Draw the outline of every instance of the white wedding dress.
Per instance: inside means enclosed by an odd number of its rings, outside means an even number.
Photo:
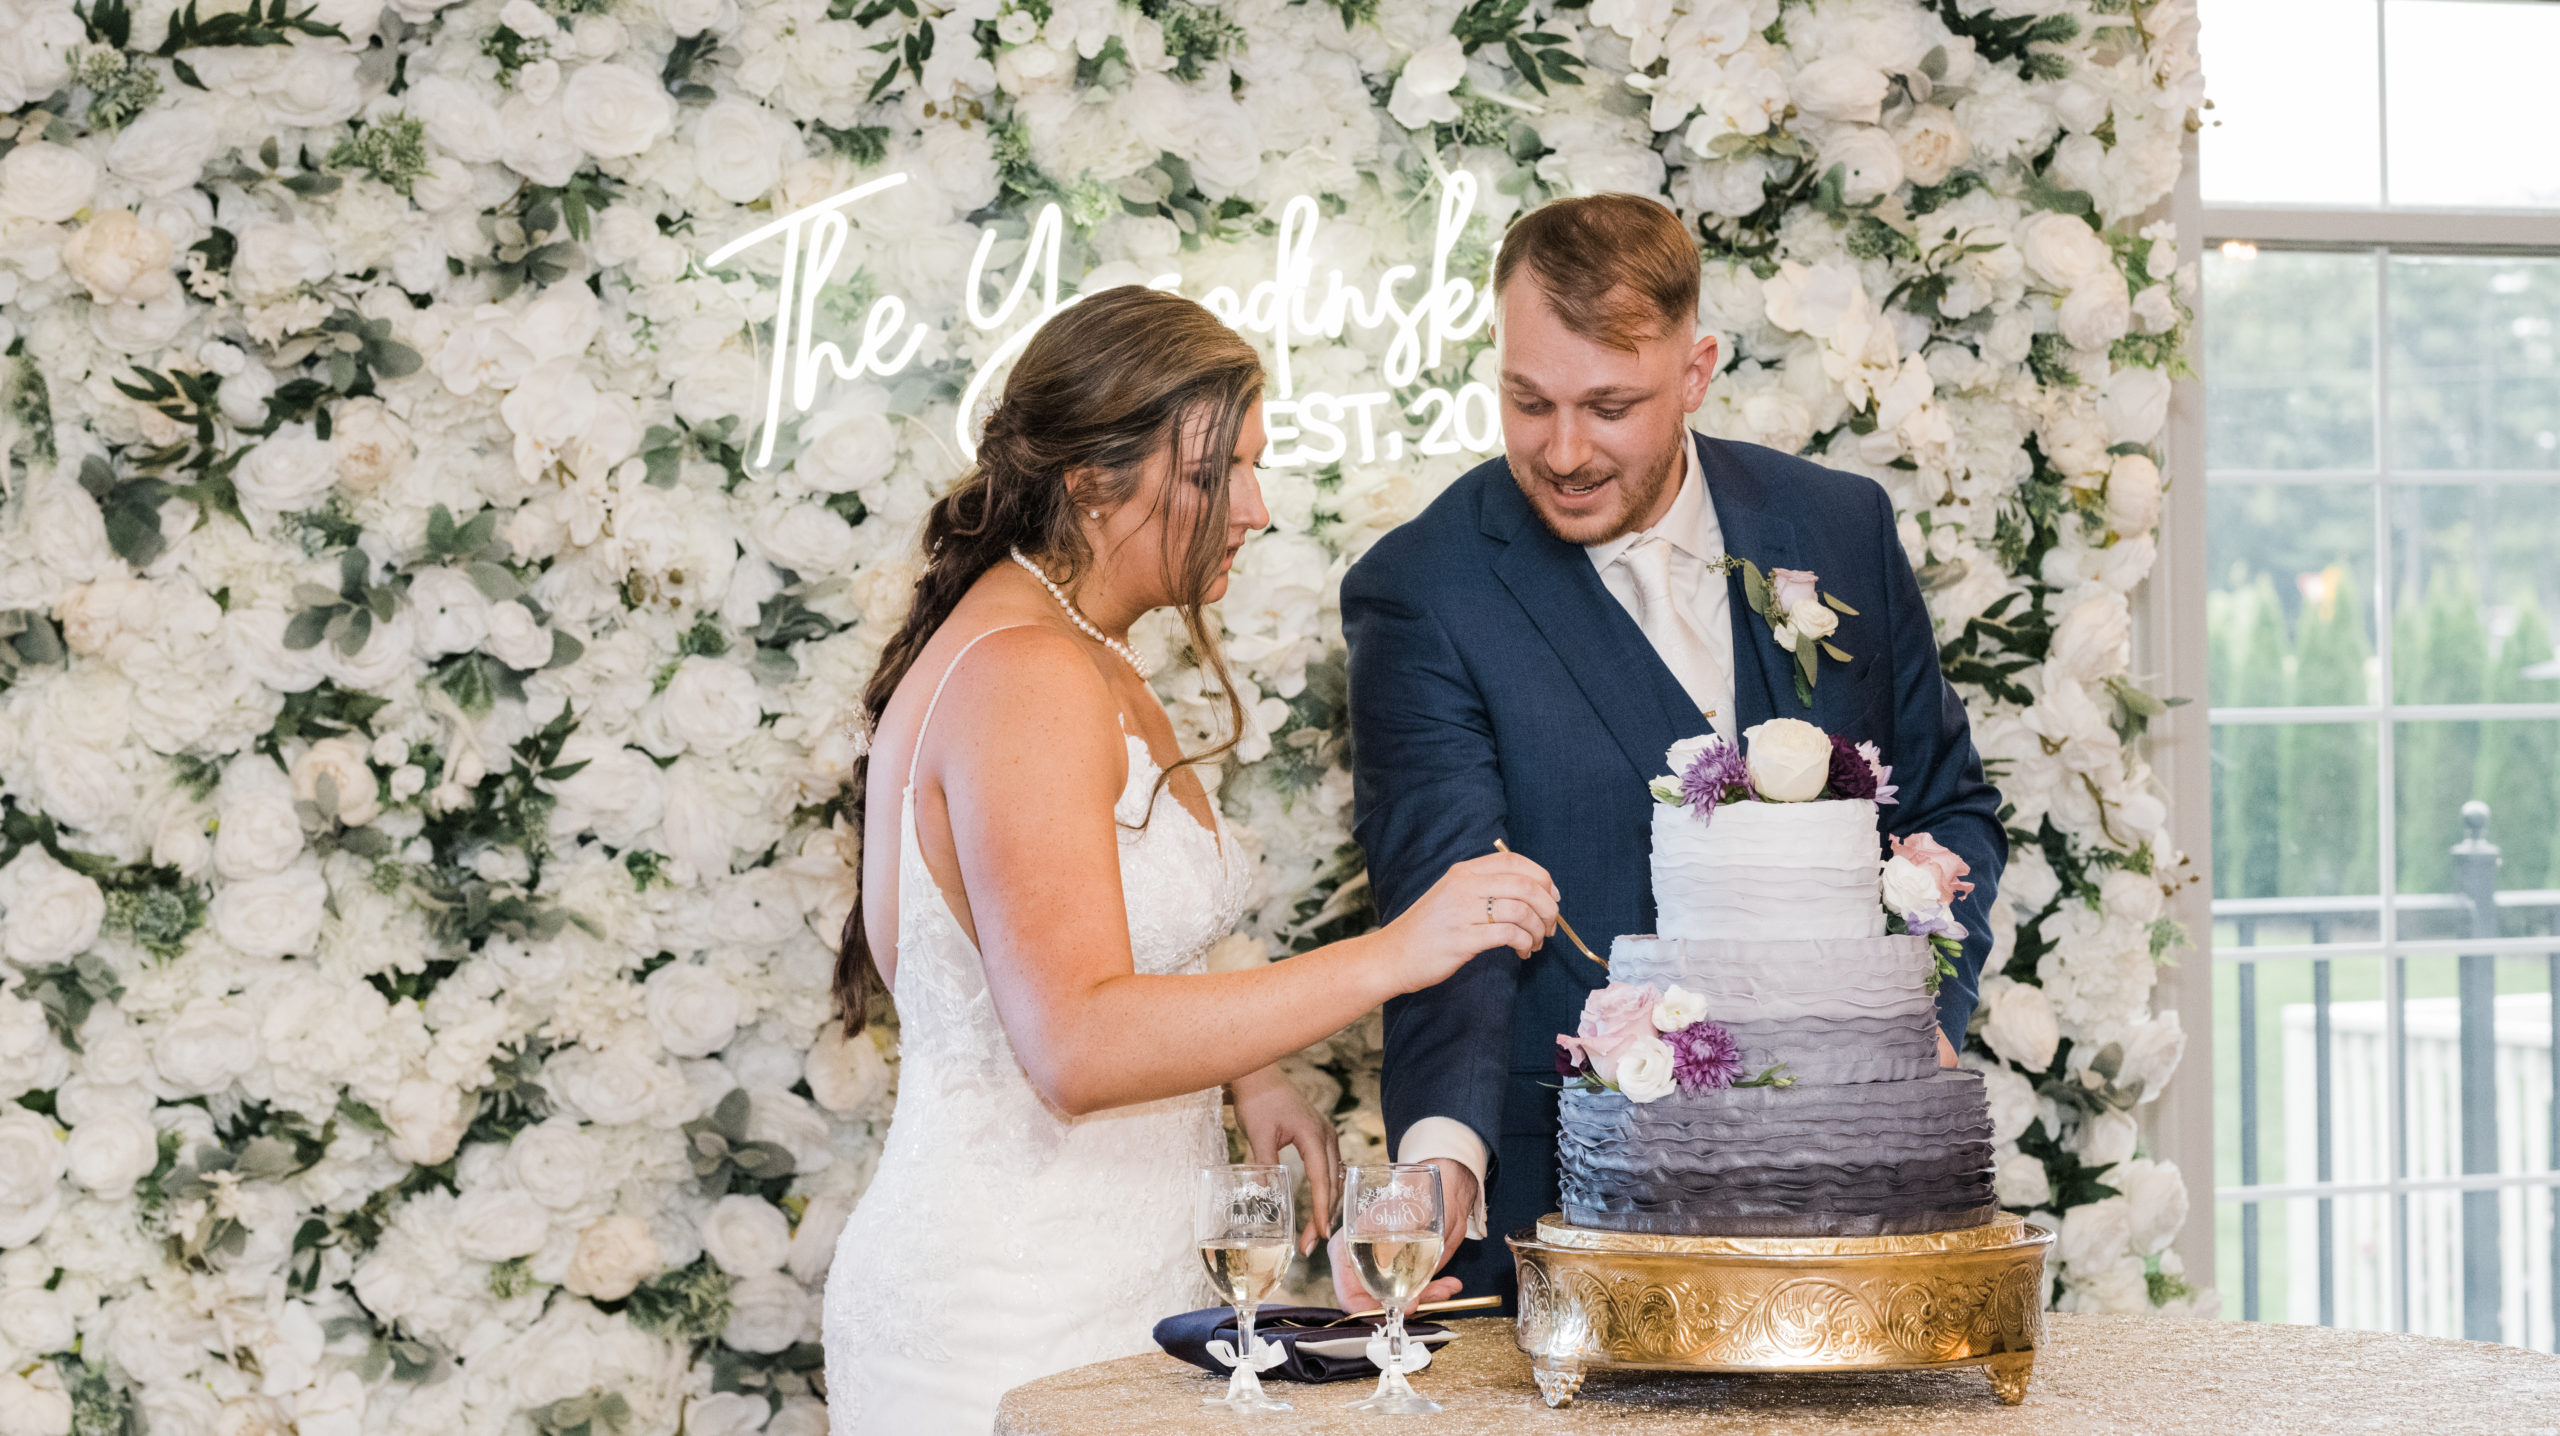
[[[825,1291],[823,1335],[832,1436],[939,1436],[990,1432],[999,1397],[1011,1387],[1073,1366],[1153,1349],[1151,1327],[1160,1317],[1213,1304],[1192,1238],[1191,1204],[1198,1167],[1225,1160],[1217,1090],[1072,1118],[1045,1103],[1022,1068],[991,1001],[982,964],[918,850],[912,767],[902,798],[895,996],[901,1044],[897,1102],[878,1172],[839,1238]],[[1247,873],[1223,827],[1206,828],[1166,791],[1142,830],[1159,771],[1144,740],[1130,736],[1127,779],[1116,805],[1120,871],[1135,971],[1157,975],[1203,972],[1205,950],[1238,920]],[[951,670],[947,668],[917,733],[918,749]]]

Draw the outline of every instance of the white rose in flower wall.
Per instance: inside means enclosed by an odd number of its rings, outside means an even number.
[[[0,447],[8,448],[0,609],[54,624],[66,656],[19,667],[0,700],[0,771],[50,842],[13,842],[0,865],[0,1118],[39,1092],[52,1110],[0,1134],[0,1288],[0,1349],[2,1409],[69,1425],[68,1385],[100,1371],[157,1432],[526,1424],[544,1401],[620,1393],[632,1430],[823,1432],[818,1398],[709,1391],[713,1360],[605,1305],[731,1290],[730,1319],[701,1334],[757,1355],[809,1340],[845,1216],[877,1166],[900,1078],[896,1025],[844,1034],[825,988],[862,847],[840,804],[857,746],[844,720],[914,592],[922,514],[965,472],[953,397],[1004,336],[971,325],[958,290],[991,223],[982,307],[1028,270],[1020,240],[1046,195],[1062,207],[1058,294],[1171,275],[1188,296],[1266,283],[1287,199],[1314,196],[1309,311],[1333,269],[1359,301],[1338,337],[1291,322],[1296,391],[1446,390],[1497,377],[1486,330],[1447,337],[1410,390],[1380,374],[1394,331],[1357,322],[1392,265],[1408,307],[1430,274],[1433,216],[1463,169],[1476,193],[1445,278],[1480,296],[1491,242],[1527,207],[1599,188],[1658,196],[1708,251],[1758,257],[1706,266],[1702,316],[1725,352],[1698,427],[1879,478],[1942,636],[2036,584],[2053,636],[2016,674],[2022,701],[1957,684],[2018,827],[2055,829],[2071,890],[2030,846],[1999,881],[1991,972],[1963,1060],[1985,1074],[2003,1201],[2050,1209],[2066,1194],[2017,1144],[2032,1123],[2124,1194],[2052,1269],[2072,1310],[2138,1310],[2174,1264],[2183,1181],[2125,1136],[2176,1070],[2185,1034],[2154,1001],[2149,939],[2179,865],[2144,749],[2112,731],[2132,612],[2184,474],[2163,474],[2171,354],[2190,351],[2196,239],[2155,220],[2200,96],[2192,18],[2110,24],[1997,61],[1920,0],[1718,0],[1536,8],[1581,82],[1526,86],[1505,47],[1453,39],[1449,11],[1393,0],[1357,26],[1313,4],[1141,13],[1088,0],[853,23],[760,0],[641,0],[616,8],[319,0],[347,37],[182,50],[200,85],[173,78],[148,9],[126,54],[94,43],[64,0],[0,0]],[[1255,720],[1213,784],[1253,894],[1215,964],[1264,965],[1345,888],[1352,785],[1338,715],[1340,571],[1482,456],[1417,451],[1428,420],[1392,402],[1325,479],[1280,462],[1263,476],[1280,532],[1256,537],[1214,622]],[[783,258],[779,235],[716,267],[711,250],[856,184],[907,178],[843,209],[844,246],[793,328],[840,349],[766,425]],[[685,1129],[732,1089],[796,1168],[780,1185],[701,1193]],[[1374,1019],[1286,1061],[1362,1151],[1383,1146]],[[140,1206],[163,1150],[301,1148],[327,1127],[327,1152],[298,1174]],[[1985,516],[2024,512],[2031,436],[2070,499],[2040,562],[2012,572]],[[229,486],[157,504],[157,554],[96,482],[187,481],[200,408]],[[1211,740],[1211,686],[1170,630],[1140,634],[1185,746]],[[284,644],[298,613],[336,603],[349,552],[375,607],[363,644]],[[436,1382],[359,1375],[347,1352],[392,1335],[426,1350]],[[240,1244],[181,1274],[163,1239],[219,1216]],[[314,1288],[250,1312],[223,1285],[291,1273]],[[1791,599],[1777,615],[1799,641],[1861,623]],[[48,1202],[12,1187],[20,1147],[56,1163]],[[118,390],[141,369],[187,387],[165,407]],[[315,1218],[338,1233],[306,1277],[294,1236]],[[878,317],[891,362],[843,378]],[[2076,188],[2096,218],[2038,210],[2027,196]],[[466,554],[428,538],[437,507],[478,539]],[[56,999],[111,977],[73,1033]],[[936,41],[919,74],[898,61],[900,26]],[[2003,974],[2040,936],[2042,988]],[[1716,1015],[1665,993],[1656,1025]],[[2037,1079],[2067,1039],[2077,1063],[2042,1094]]]
[[[569,137],[589,153],[603,159],[637,155],[655,143],[671,124],[673,106],[657,81],[629,67],[613,63],[597,63],[577,69],[563,88],[561,106]]]
[[[41,222],[68,221],[87,206],[97,181],[96,165],[80,151],[40,139],[18,145],[0,160],[0,214]]]
[[[2040,1073],[2050,1067],[2062,1034],[2051,1003],[2041,986],[2023,983],[2008,983],[1995,996],[1985,992],[1985,1007],[1989,1015],[1983,1029],[1984,1040],[1997,1053],[2026,1071]]]
[[[597,1300],[609,1301],[624,1298],[644,1279],[657,1272],[662,1258],[647,1225],[634,1216],[615,1214],[600,1219],[582,1230],[562,1284],[571,1292]]]
[[[67,1152],[48,1120],[23,1106],[12,1105],[0,1114],[0,1250],[24,1245],[43,1231],[60,1205]]]
[[[705,1251],[721,1269],[734,1277],[751,1277],[780,1270],[790,1243],[790,1223],[783,1213],[771,1204],[756,1197],[734,1194],[720,1198],[698,1221]]]
[[[87,949],[96,938],[105,915],[105,899],[95,880],[56,863],[41,847],[29,845],[0,870],[0,953],[28,968],[62,963]]]

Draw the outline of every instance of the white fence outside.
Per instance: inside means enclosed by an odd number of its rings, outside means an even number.
[[[2392,1179],[2392,1156],[2386,1003],[2361,1001],[2330,1003],[2332,1182],[2368,1184]],[[2551,1171],[2553,1004],[2546,993],[2499,995],[2494,1030],[2499,1172],[2512,1174]],[[2410,1179],[2462,1175],[2458,998],[2408,999],[2404,1008]],[[2551,1186],[2499,1192],[2502,1328],[2508,1343],[2554,1351]],[[2408,1194],[2409,1331],[2458,1339],[2463,1333],[2462,1192],[2426,1191]],[[2334,1198],[2334,1324],[2354,1328],[2391,1330],[2392,1196],[2373,1194]],[[2304,1184],[2318,1178],[2316,1005],[2296,1002],[2282,1008],[2286,1182]],[[2316,1322],[2320,1309],[2319,1201],[2295,1199],[2287,1223],[2287,1315],[2296,1322]]]

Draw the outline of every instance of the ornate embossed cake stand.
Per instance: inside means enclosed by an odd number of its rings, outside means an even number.
[[[1589,1369],[1633,1368],[1721,1373],[1832,1372],[1982,1365],[2003,1404],[2023,1401],[2043,1326],[2044,1258],[2054,1234],[2005,1214],[1983,1226],[1936,1234],[1853,1238],[1735,1238],[1644,1235],[1572,1227],[1554,1215],[1509,1236],[1519,1276],[1517,1342],[1549,1407],[1570,1404]]]

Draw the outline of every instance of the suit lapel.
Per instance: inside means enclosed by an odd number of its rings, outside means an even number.
[[[1648,781],[1663,771],[1663,755],[1672,744],[1709,727],[1631,617],[1603,585],[1587,552],[1556,537],[1539,521],[1507,471],[1487,483],[1481,514],[1484,531],[1508,544],[1494,562],[1495,571],[1562,662],[1641,781]]]
[[[1773,567],[1802,568],[1793,525],[1773,512],[1774,497],[1765,485],[1703,435],[1693,435],[1728,554],[1751,560],[1765,573]],[[1809,710],[1796,702],[1793,681],[1795,657],[1772,641],[1768,624],[1749,607],[1740,569],[1728,576],[1736,674],[1737,732],[1778,716],[1805,718]]]

